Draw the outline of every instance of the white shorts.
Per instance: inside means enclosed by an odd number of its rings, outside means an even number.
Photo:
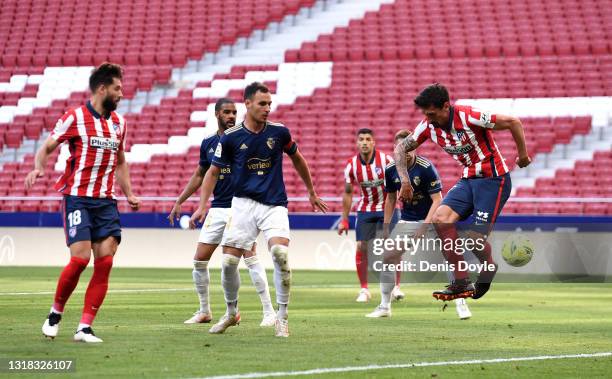
[[[234,197],[232,200],[231,217],[227,224],[226,229],[221,244],[224,246],[229,246],[241,249],[250,250],[255,242],[260,231],[264,233],[264,236],[267,242],[274,237],[278,237],[290,239],[288,212],[287,208],[282,206],[273,206],[265,205],[248,198]]]
[[[210,208],[200,232],[198,242],[208,244],[213,244],[217,245],[221,243],[225,228],[227,223],[230,218],[231,212],[231,208]]]

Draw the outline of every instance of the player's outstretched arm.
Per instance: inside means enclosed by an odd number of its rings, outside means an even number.
[[[49,156],[61,143],[52,138],[48,137],[44,144],[40,147],[36,154],[35,159],[35,166],[33,170],[26,175],[25,182],[25,187],[28,191],[36,182],[36,180],[44,175],[44,171]]]
[[[130,206],[134,210],[138,210],[140,204],[140,200],[134,195],[132,191],[129,170],[127,162],[125,158],[125,154],[123,150],[119,150],[117,156],[117,161],[116,174],[117,182],[125,195]]]
[[[196,222],[203,223],[206,213],[206,207],[209,199],[213,192],[219,177],[220,172],[220,168],[213,164],[206,172],[203,181],[201,189],[200,203],[198,208],[190,218],[190,228],[195,230],[196,226]]]
[[[305,185],[307,189],[309,196],[309,200],[312,206],[314,211],[320,210],[325,213],[328,209],[327,204],[317,196],[312,180],[309,168],[307,162],[298,149],[293,155],[289,155],[295,168]]]
[[[516,117],[501,115],[496,115],[496,121],[493,130],[510,130],[516,145],[518,154],[518,158],[516,160],[517,165],[522,168],[527,166],[532,162],[527,150],[523,126],[520,120]]]
[[[384,209],[383,226],[383,234],[384,238],[388,238],[389,234],[390,224],[394,214],[396,208],[397,200],[397,192],[389,192],[386,200]]]
[[[412,200],[413,190],[408,173],[407,166],[406,153],[416,149],[420,145],[411,134],[396,145],[394,151],[394,157],[396,164],[398,175],[401,180],[401,187],[399,196],[399,200],[404,202]]]
[[[174,226],[174,221],[177,220],[180,215],[181,211],[181,205],[192,195],[193,195],[202,184],[206,171],[202,166],[198,165],[186,186],[177,199],[168,217],[169,222],[171,226]]]

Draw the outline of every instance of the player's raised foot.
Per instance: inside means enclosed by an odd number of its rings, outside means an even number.
[[[54,312],[50,312],[42,327],[42,331],[43,335],[49,338],[53,339],[57,336],[59,328],[59,323],[61,320],[62,315]]]
[[[459,298],[465,298],[473,296],[474,292],[474,285],[467,279],[463,279],[454,281],[443,290],[434,291],[432,296],[438,300],[448,301],[453,300]]]
[[[225,332],[227,328],[232,326],[239,325],[240,321],[240,312],[230,315],[226,313],[221,318],[218,322],[209,329],[209,333],[214,334],[221,334]]]
[[[274,327],[276,322],[276,314],[273,312],[264,312],[262,320],[260,324],[260,327]]]
[[[212,320],[212,314],[209,310],[209,312],[196,311],[194,314],[190,319],[184,321],[184,324],[191,324],[206,323],[210,323]]]
[[[465,298],[460,298],[455,300],[456,307],[456,311],[458,315],[461,320],[465,320],[471,318],[472,314],[468,307],[467,302]]]
[[[278,337],[285,337],[285,338],[289,337],[289,333],[288,320],[286,319],[278,319],[278,317],[275,321],[275,336]]]
[[[393,300],[394,301],[399,301],[405,298],[405,294],[401,291],[399,286],[395,285],[391,293],[391,297]]]
[[[482,271],[479,276],[475,284],[475,289],[473,299],[478,299],[484,296],[489,290],[494,277],[498,269],[498,265],[494,264],[495,269],[492,271]]]
[[[366,288],[362,288],[359,293],[357,299],[356,297],[356,302],[363,302],[361,303],[369,302],[370,298],[371,300],[371,295],[369,290]]]
[[[366,315],[365,317],[372,318],[392,317],[391,316],[391,310],[390,308],[379,305],[374,311]]]
[[[74,341],[76,342],[95,343],[99,343],[103,342],[103,340],[95,336],[95,335],[91,327],[85,327],[87,328],[80,329],[74,336]]]

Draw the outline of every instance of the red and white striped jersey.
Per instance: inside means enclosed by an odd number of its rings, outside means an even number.
[[[424,120],[415,128],[413,138],[420,144],[429,138],[440,146],[456,160],[464,166],[462,178],[479,177],[494,177],[508,173],[509,169],[494,140],[492,129],[495,125],[496,115],[474,109],[472,107],[455,105],[451,107],[451,116],[447,130],[436,127]]]
[[[357,184],[361,187],[362,195],[356,211],[367,212],[384,211],[384,206],[387,194],[384,186],[385,180],[385,166],[393,161],[392,157],[380,151],[374,150],[371,161],[367,163],[361,158],[360,153],[348,160],[346,167],[344,171],[345,181],[348,184]]]
[[[66,162],[66,168],[64,173],[55,184],[55,189],[66,195],[91,197],[96,198],[114,198],[114,180],[118,151],[124,151],[127,127],[125,119],[113,111],[108,119],[98,114],[89,102],[85,105],[68,111],[60,118],[51,134],[52,138],[59,142],[67,141],[69,147],[70,155]]]

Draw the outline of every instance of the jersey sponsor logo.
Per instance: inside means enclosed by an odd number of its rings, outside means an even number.
[[[274,148],[275,144],[275,142],[276,142],[274,138],[268,138],[266,142],[267,146],[272,150]]]
[[[222,147],[221,143],[218,143],[215,151],[214,156],[217,158],[221,158],[222,154]]]
[[[376,187],[380,186],[384,184],[384,180],[382,179],[376,179],[378,180],[374,180],[361,182],[361,187],[365,187],[368,188],[372,187]]]
[[[447,153],[457,155],[465,154],[473,150],[473,146],[468,144],[469,145],[455,146],[446,146],[442,148],[447,152]]]
[[[252,158],[247,161],[247,168],[252,171],[256,171],[257,175],[262,175],[266,174],[266,171],[271,168],[272,164],[272,163],[268,157],[268,159]]]
[[[245,150],[249,148],[248,147],[247,145],[243,143],[240,147],[239,149],[241,150]]]
[[[90,137],[89,144],[91,147],[96,148],[107,149],[115,151],[117,150],[120,144],[120,142],[116,140],[110,139],[112,138],[98,137]]]

